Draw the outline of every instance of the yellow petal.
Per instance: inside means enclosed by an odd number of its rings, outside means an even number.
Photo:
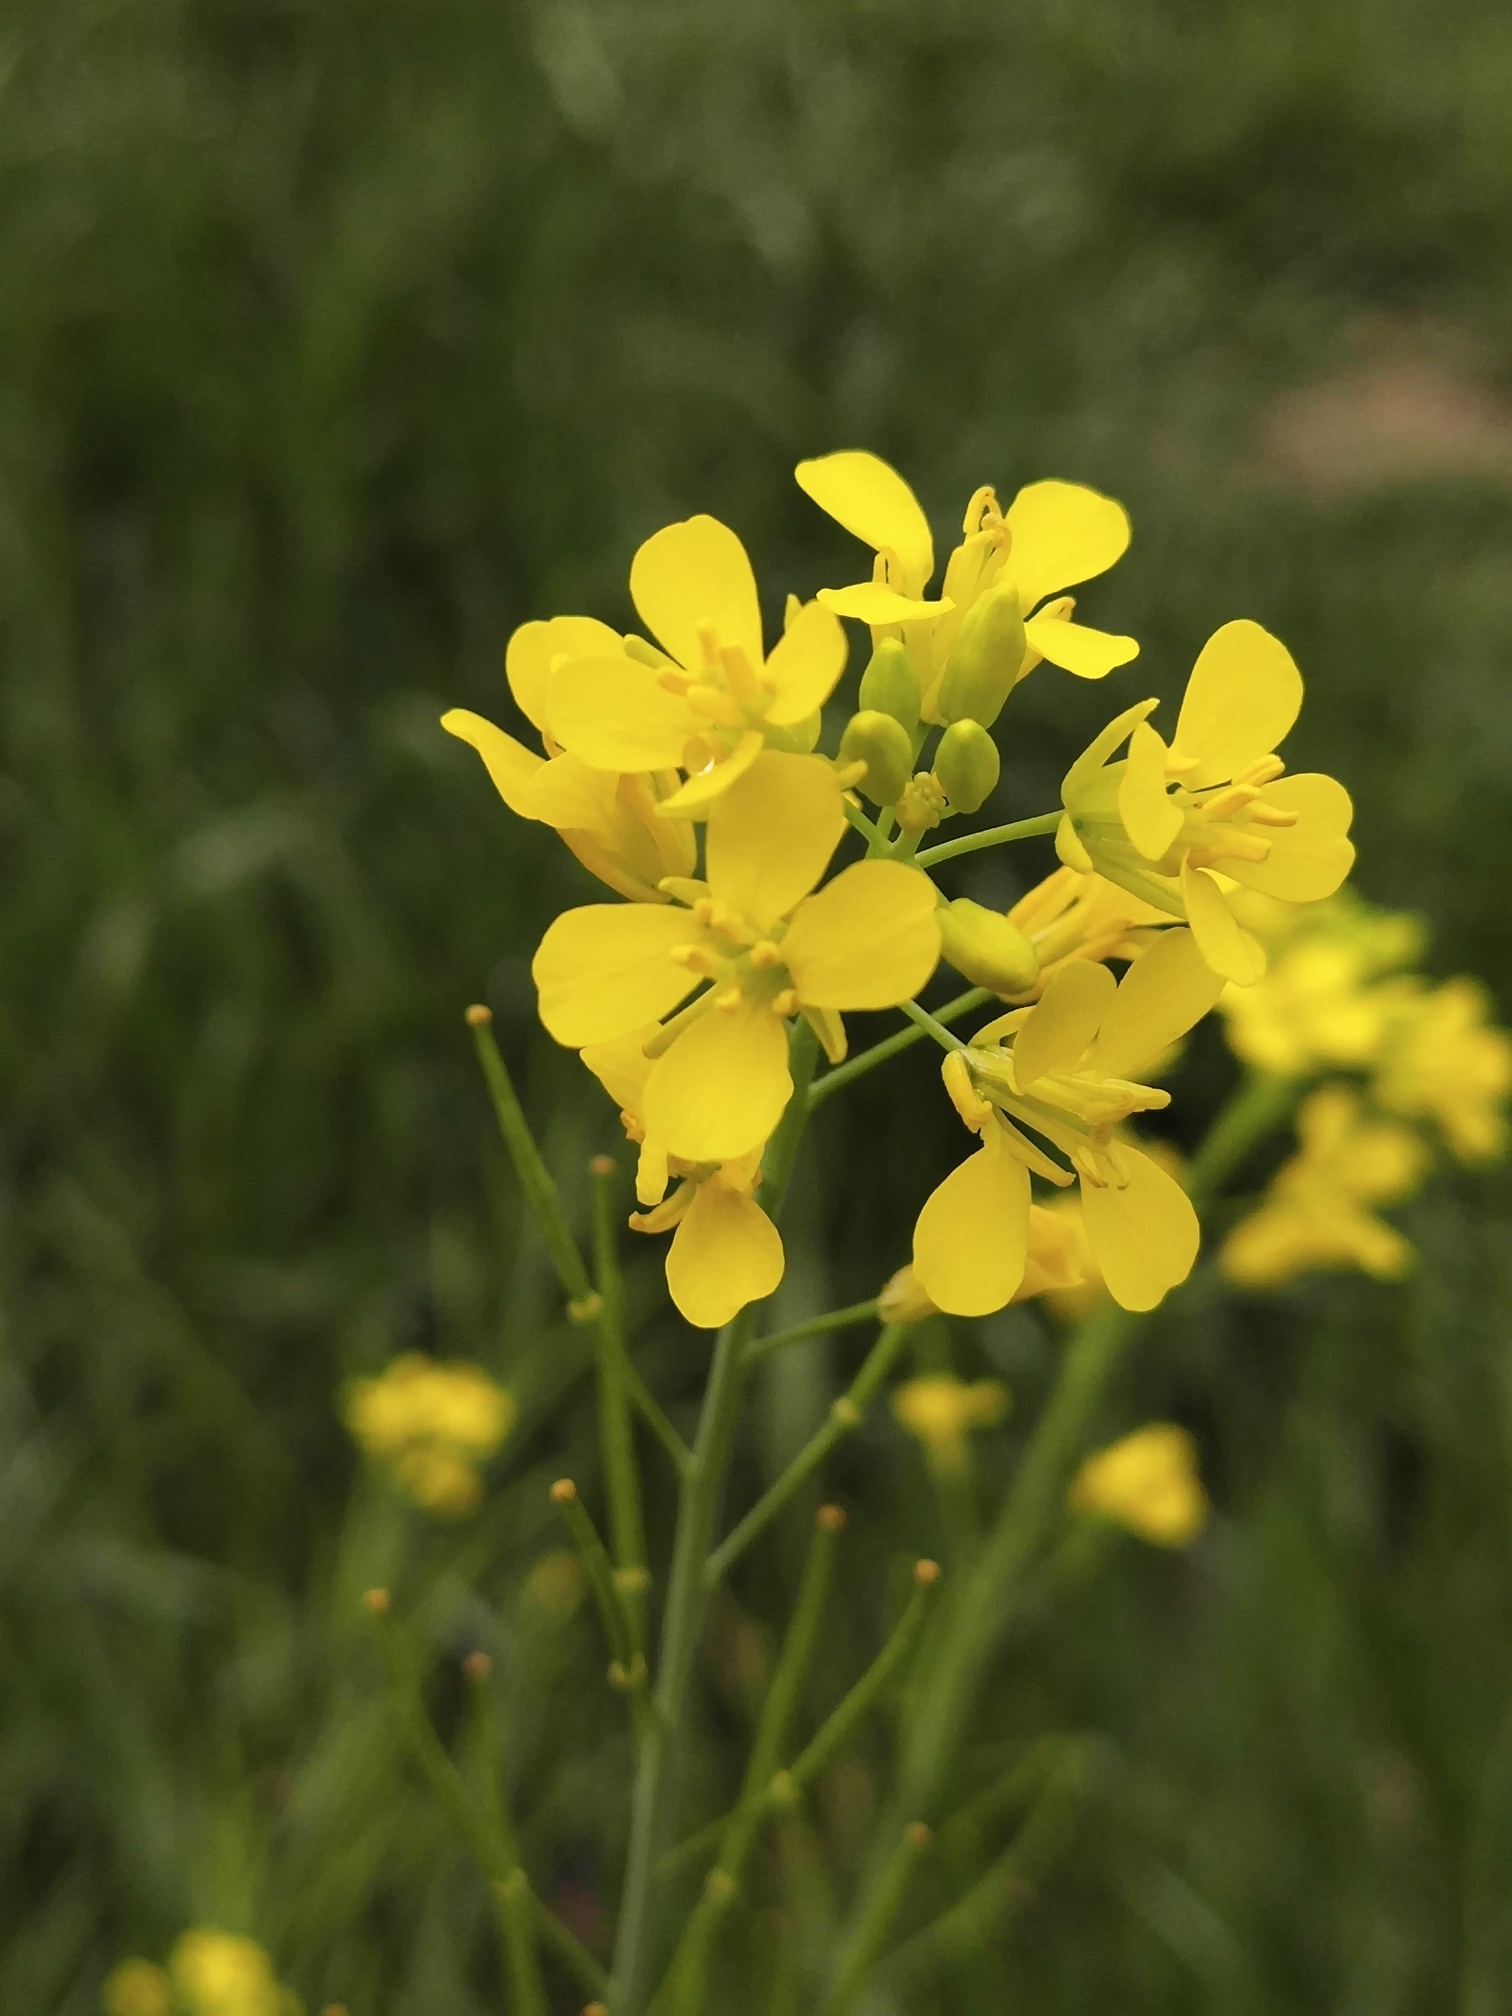
[[[743,1306],[772,1294],[780,1282],[784,1268],[783,1246],[776,1227],[755,1202],[715,1177],[702,1184],[677,1229],[666,1258],[666,1277],[673,1302],[690,1325],[712,1329],[724,1326]]]
[[[551,681],[549,699],[552,732],[565,748],[592,767],[611,772],[637,772],[676,767],[688,740],[701,726],[684,699],[661,685],[655,670],[623,656],[580,658],[559,666]]]
[[[888,464],[867,451],[841,451],[801,462],[794,471],[798,485],[831,517],[873,549],[894,555],[898,564],[897,586],[907,594],[918,595],[934,570],[933,544],[928,521],[911,488]]]
[[[920,871],[897,862],[863,861],[846,869],[818,893],[800,903],[782,944],[782,955],[801,1000],[807,1006],[845,1010],[880,1009],[910,998],[924,986],[938,962],[940,946],[934,887]]]
[[[546,762],[486,719],[466,709],[451,709],[441,717],[440,725],[447,732],[477,749],[497,790],[508,807],[519,816],[536,820],[535,779]]]
[[[1255,622],[1241,618],[1223,625],[1206,643],[1190,675],[1172,746],[1179,755],[1201,759],[1196,769],[1183,774],[1183,782],[1194,789],[1228,780],[1262,757],[1275,751],[1294,723],[1302,705],[1302,678],[1284,645]]]
[[[1099,1188],[1082,1179],[1081,1192],[1084,1222],[1093,1257],[1111,1295],[1125,1310],[1150,1310],[1190,1273],[1199,1249],[1200,1233],[1195,1211],[1181,1186],[1149,1157],[1121,1141],[1118,1149],[1129,1178],[1126,1188]]]
[[[1056,617],[1042,616],[1025,624],[1026,641],[1031,650],[1058,667],[1085,679],[1099,679],[1138,656],[1138,641],[1128,636],[1104,632]]]
[[[1181,833],[1184,815],[1166,792],[1167,748],[1162,738],[1145,720],[1136,725],[1130,738],[1127,762],[1118,790],[1118,813],[1131,842],[1149,860],[1158,862]]]
[[[946,1177],[926,1202],[915,1225],[912,1262],[915,1277],[937,1309],[968,1317],[990,1314],[1006,1306],[1022,1281],[1027,1257],[1030,1196],[1029,1172],[1011,1152],[1005,1131],[994,1122],[987,1126],[980,1148]]]
[[[843,626],[833,612],[816,601],[803,605],[792,618],[766,663],[766,677],[777,689],[766,719],[776,726],[790,726],[806,721],[829,696],[845,668],[849,648]]]
[[[745,549],[734,532],[711,516],[700,515],[660,529],[637,550],[630,571],[630,594],[643,621],[668,653],[691,672],[704,665],[700,629],[712,626],[720,646],[741,649],[753,673],[761,669],[764,654],[756,583]]]
[[[1180,886],[1192,935],[1204,960],[1216,973],[1242,986],[1253,985],[1265,972],[1266,956],[1263,947],[1234,917],[1216,880],[1206,870],[1194,869],[1189,861],[1183,863]]]
[[[1078,960],[1063,967],[1051,981],[1039,1003],[1029,1013],[1013,1042],[1014,1081],[1022,1091],[1047,1072],[1065,1070],[1074,1066],[1088,1048],[1114,998],[1117,985],[1106,967]]]
[[[851,618],[875,626],[934,619],[953,608],[953,602],[947,599],[931,601],[907,597],[880,582],[866,582],[839,589],[820,589],[817,600],[837,615]]]
[[[512,635],[506,650],[506,677],[517,704],[534,726],[545,731],[548,726],[548,691],[553,662],[560,656],[616,656],[622,649],[622,638],[606,625],[588,617],[571,616],[524,623]]]
[[[664,818],[699,818],[705,816],[709,807],[755,763],[766,745],[759,730],[749,730],[742,734],[733,751],[727,756],[689,777],[685,783],[659,804],[658,815]]]
[[[768,751],[709,808],[705,871],[711,892],[758,928],[765,928],[787,913],[819,881],[846,827],[840,792],[833,768],[822,758]]]
[[[557,1042],[575,1048],[606,1041],[661,1019],[693,990],[696,977],[670,959],[674,948],[694,940],[699,933],[686,912],[656,905],[590,905],[562,913],[547,930],[532,964],[542,1022]]]
[[[712,1009],[690,1025],[656,1062],[647,1081],[645,1096],[646,1127],[673,1155],[691,1162],[718,1162],[738,1158],[764,1142],[775,1128],[792,1093],[786,1032],[782,1020],[767,1007],[743,1004],[732,1010]]]
[[[1216,1003],[1225,983],[1203,958],[1190,930],[1168,930],[1128,968],[1097,1034],[1093,1052],[1094,1068],[1105,1076],[1133,1080],[1203,1017]]]
[[[1046,596],[1090,579],[1112,567],[1130,544],[1129,518],[1120,504],[1084,486],[1049,479],[1022,488],[1005,514],[1012,536],[1007,573],[1019,587],[1022,608],[1027,612]]]
[[[1314,902],[1333,894],[1347,877],[1356,853],[1347,835],[1352,819],[1352,804],[1347,790],[1333,778],[1321,773],[1302,773],[1282,778],[1265,788],[1264,802],[1299,815],[1295,827],[1262,829],[1271,843],[1271,853],[1264,862],[1224,861],[1224,871],[1247,886],[1291,902]]]
[[[653,1064],[645,1055],[643,1045],[656,1031],[656,1023],[651,1023],[606,1042],[584,1046],[580,1053],[583,1063],[599,1080],[617,1107],[636,1117],[643,1117],[645,1084]]]

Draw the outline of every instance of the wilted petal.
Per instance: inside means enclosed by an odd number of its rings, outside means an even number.
[[[563,913],[548,927],[532,964],[542,1022],[556,1041],[576,1049],[611,1039],[661,1019],[693,991],[697,977],[671,959],[673,949],[699,936],[687,911],[642,904],[585,906]]]
[[[664,527],[641,545],[632,561],[629,586],[637,612],[664,649],[689,671],[697,671],[705,661],[699,631],[712,626],[720,646],[739,648],[753,671],[763,664],[763,640],[755,579],[745,549],[734,532],[711,516],[701,515]]]
[[[917,1281],[937,1308],[954,1315],[982,1316],[1007,1306],[1022,1281],[1027,1258],[1030,1198],[1029,1172],[1011,1152],[1005,1131],[995,1121],[988,1124],[980,1148],[946,1177],[925,1203],[914,1228],[913,1269]]]
[[[720,1328],[747,1304],[772,1294],[781,1280],[785,1263],[782,1241],[770,1219],[751,1198],[728,1186],[717,1176],[702,1184],[677,1228],[666,1258],[666,1276],[672,1300],[686,1320],[698,1328]]]
[[[1220,627],[1203,647],[1188,682],[1172,747],[1181,756],[1200,758],[1197,769],[1184,773],[1182,780],[1192,790],[1226,781],[1278,748],[1299,714],[1304,690],[1300,674],[1284,644],[1253,621],[1239,618]]]
[[[821,758],[767,751],[710,806],[707,831],[706,874],[713,896],[733,907],[758,928],[766,928],[788,912],[819,881],[845,829],[840,790],[832,766]]]
[[[1129,1179],[1125,1188],[1099,1188],[1082,1179],[1081,1188],[1084,1224],[1094,1260],[1112,1297],[1126,1310],[1150,1310],[1190,1273],[1199,1249],[1200,1233],[1195,1211],[1181,1186],[1149,1157],[1121,1141],[1118,1152]]]
[[[1027,612],[1046,596],[1097,576],[1115,564],[1130,543],[1129,518],[1121,505],[1087,487],[1049,479],[1021,489],[1005,515],[1012,537],[1007,572],[1019,588],[1022,607]]]
[[[786,1032],[782,1020],[767,1007],[743,1003],[732,1010],[712,1009],[691,1024],[656,1062],[645,1086],[645,1117],[648,1132],[664,1142],[670,1154],[691,1162],[718,1162],[742,1156],[770,1137],[792,1093]]]
[[[802,1002],[815,1007],[849,1010],[880,1009],[910,998],[926,983],[938,962],[940,945],[934,888],[921,871],[896,862],[864,861],[847,868],[823,889],[800,903],[782,944],[782,955]]]
[[[927,518],[908,484],[889,465],[868,451],[852,450],[803,461],[796,467],[795,478],[802,489],[832,518],[873,549],[894,554],[898,564],[898,587],[910,595],[918,595],[934,570],[932,538]]]

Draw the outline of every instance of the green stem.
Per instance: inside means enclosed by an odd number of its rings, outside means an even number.
[[[933,1837],[924,1823],[910,1822],[891,1851],[864,1910],[857,1919],[841,1951],[828,1991],[820,2007],[819,2016],[845,2016],[854,2004],[904,1902],[919,1859]]]
[[[809,1093],[810,1111],[844,1086],[922,1040],[930,1032],[915,1025],[883,1040],[828,1072],[814,1084]],[[935,1023],[948,1025],[979,1006],[983,1006],[1000,999],[987,988],[972,988],[934,1011]]]
[[[644,1525],[638,1469],[631,1426],[622,1280],[618,1252],[618,1227],[614,1193],[617,1171],[610,1157],[594,1157],[591,1164],[594,1266],[599,1307],[595,1326],[598,1344],[598,1413],[602,1461],[606,1480],[610,1532],[616,1575],[633,1628],[636,1652],[643,1646],[646,1575]]]
[[[900,1009],[917,1027],[922,1033],[931,1037],[946,1051],[962,1051],[969,1047],[936,1018],[920,1007],[913,1000],[898,1004]]]
[[[848,1391],[833,1403],[827,1420],[720,1545],[709,1556],[703,1569],[704,1588],[712,1590],[733,1562],[793,1496],[839,1441],[859,1427],[866,1409],[908,1337],[910,1325],[885,1325]]]
[[[579,1984],[595,2000],[606,2001],[612,1986],[609,1975],[575,1936],[532,1891],[532,1901],[537,1932],[542,1944],[551,1950],[567,1971],[575,1976]]]
[[[690,1458],[688,1447],[664,1411],[651,1393],[633,1360],[627,1355],[623,1361],[630,1398],[661,1445],[679,1476],[684,1475]]]
[[[874,1320],[877,1316],[878,1300],[874,1297],[869,1300],[808,1319],[784,1330],[753,1340],[747,1351],[748,1366],[772,1354],[813,1337]]]
[[[748,1305],[719,1333],[694,1443],[682,1482],[663,1620],[652,1717],[640,1749],[632,1801],[629,1845],[613,1971],[616,1985],[615,2016],[642,2016],[648,1998],[661,1857],[672,1808],[671,1766],[681,1745],[691,1674],[709,1597],[703,1573],[718,1515],[733,1445],[754,1305]],[[758,1200],[774,1221],[778,1217],[807,1115],[807,1094],[817,1054],[817,1039],[806,1021],[799,1020],[791,1030],[789,1066],[795,1090],[765,1156]]]
[[[818,1778],[840,1752],[896,1674],[908,1660],[920,1638],[941,1578],[936,1563],[921,1559],[914,1568],[914,1586],[908,1606],[876,1659],[841,1701],[790,1768],[776,1778],[767,1797],[770,1804],[791,1803]]]
[[[571,1479],[563,1478],[551,1486],[551,1499],[561,1512],[591,1588],[612,1656],[611,1677],[614,1683],[635,1694],[644,1694],[645,1666],[637,1617],[631,1606],[622,1576],[616,1575],[609,1555]]]
[[[521,2016],[546,2016],[546,2004],[536,1948],[536,1917],[533,1894],[519,1857],[513,1825],[504,1793],[502,1763],[495,1716],[490,1663],[485,1658],[477,1671],[470,1671],[473,1720],[480,1756],[483,1806],[487,1821],[503,1859],[511,1865],[509,1873],[492,1882],[510,1974],[514,2009]]]
[[[924,868],[976,851],[1015,841],[1054,833],[1064,814],[1058,810],[1047,814],[992,828],[926,849],[915,857],[915,865]]]
[[[847,822],[867,839],[869,856],[880,852],[884,845],[884,837],[877,825],[850,802],[848,797],[842,796],[842,809]]]

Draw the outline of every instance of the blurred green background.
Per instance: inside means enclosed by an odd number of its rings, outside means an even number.
[[[1003,817],[1044,810],[1066,759],[1116,706],[1179,685],[1208,631],[1246,613],[1286,638],[1310,683],[1291,759],[1333,768],[1356,794],[1363,893],[1432,917],[1437,971],[1477,970],[1512,1003],[1512,16],[1493,0],[1043,0],[540,0],[21,0],[0,13],[0,845],[0,1255],[0,2012],[93,2012],[105,1967],[202,1921],[256,1933],[310,2005],[443,2016],[498,2006],[485,1895],[394,1753],[356,1592],[387,1579],[437,1650],[436,1714],[455,1718],[451,1654],[482,1643],[499,1656],[538,1880],[596,1941],[622,1846],[624,1743],[588,1621],[543,1623],[519,1591],[532,1561],[558,1544],[543,1484],[569,1467],[593,1494],[594,1437],[578,1356],[491,1134],[459,1011],[485,997],[561,1170],[616,1142],[613,1114],[533,1029],[527,957],[547,917],[593,889],[553,838],[510,822],[473,758],[434,725],[448,703],[511,720],[500,661],[518,621],[579,608],[624,625],[633,546],[662,521],[709,509],[746,537],[770,602],[855,574],[855,549],[792,484],[799,456],[866,444],[908,472],[946,544],[972,487],[1060,474],[1124,498],[1136,544],[1083,607],[1145,648],[1103,691],[1042,674],[1006,717]],[[1404,1218],[1426,1265],[1402,1290],[1333,1281],[1233,1311],[1179,1303],[1130,1363],[1105,1428],[1171,1414],[1196,1428],[1219,1513],[1190,1558],[1127,1549],[1007,1649],[981,1740],[1093,1731],[1099,1760],[1075,1835],[976,1960],[923,1984],[921,2005],[965,2012],[1491,2013],[1512,2007],[1512,1409],[1506,1179],[1443,1186]],[[783,1298],[794,1316],[872,1291],[959,1140],[919,1056],[815,1130]],[[431,1530],[354,1461],[335,1411],[340,1381],[408,1347],[476,1357],[519,1390],[528,1412],[477,1523]],[[875,1643],[898,1555],[946,1545],[916,1455],[884,1420],[839,1465],[856,1547],[820,1696]],[[715,1621],[703,1763],[712,1811],[794,1570],[799,1526],[753,1560]],[[989,1502],[1056,1362],[1052,1328],[1020,1312],[953,1340],[962,1371],[1008,1377],[1016,1416],[981,1453]],[[738,1486],[747,1495],[822,1415],[852,1347],[789,1353],[761,1386]],[[696,1399],[704,1344],[657,1316],[644,1367],[681,1420]],[[860,1852],[874,1788],[863,1758],[830,1799],[836,1858]],[[957,886],[1002,898],[1050,858],[1032,849]],[[1221,1088],[1222,1058],[1198,1046],[1195,1108]],[[655,1305],[657,1256],[640,1255],[633,1291]]]

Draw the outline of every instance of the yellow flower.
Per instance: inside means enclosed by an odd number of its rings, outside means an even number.
[[[494,1453],[509,1432],[516,1414],[513,1399],[477,1366],[462,1361],[440,1362],[412,1352],[393,1360],[377,1378],[352,1380],[344,1399],[344,1423],[365,1454],[389,1468],[401,1490],[423,1508],[445,1518],[461,1517],[475,1509],[482,1496],[478,1465]]]
[[[1098,963],[1111,958],[1130,962],[1154,942],[1153,931],[1172,926],[1171,915],[1095,873],[1082,873],[1062,865],[1009,909],[1007,919],[1028,937],[1041,964],[1034,987],[1021,996],[1004,997],[1022,1002],[1036,1000],[1063,966],[1077,959]]]
[[[1364,1117],[1357,1094],[1345,1085],[1327,1085],[1310,1094],[1298,1117],[1299,1152],[1274,1177],[1258,1209],[1231,1232],[1220,1253],[1222,1271],[1234,1284],[1249,1288],[1277,1286],[1309,1271],[1355,1266],[1378,1279],[1394,1279],[1407,1272],[1416,1257],[1410,1243],[1366,1207],[1398,1202],[1418,1187],[1428,1159],[1424,1144],[1407,1127]]]
[[[844,670],[848,647],[841,623],[819,603],[789,606],[787,627],[769,657],[764,652],[760,611],[751,564],[737,535],[712,517],[698,516],[659,530],[637,550],[630,572],[631,599],[662,652],[630,639],[631,661],[620,651],[587,651],[554,666],[547,703],[553,732],[567,749],[595,769],[615,772],[684,769],[689,780],[658,807],[662,817],[702,813],[770,745],[790,752],[811,749],[817,737],[819,711]]]
[[[1071,620],[1075,599],[1057,592],[1095,577],[1114,565],[1130,543],[1128,516],[1118,503],[1082,486],[1056,481],[1037,482],[1020,490],[1004,515],[990,486],[975,491],[963,520],[963,542],[949,556],[939,601],[921,600],[935,566],[930,526],[911,488],[889,465],[866,451],[843,451],[800,463],[795,473],[799,486],[828,514],[877,553],[873,580],[819,594],[825,607],[904,640],[920,678],[925,721],[942,722],[941,690],[964,618],[989,591],[1013,596],[1012,609],[1023,618],[1023,656],[1006,680],[1022,679],[1042,658],[1085,678],[1099,678],[1138,655],[1135,640],[1084,628]]]
[[[813,895],[845,825],[834,773],[818,759],[768,751],[709,807],[704,883],[683,883],[676,892],[690,907],[591,906],[564,913],[547,930],[533,962],[542,1022],[557,1041],[577,1049],[612,1041],[671,1014],[697,986],[706,990],[651,1041],[657,1058],[643,1090],[645,1128],[669,1153],[691,1163],[723,1163],[750,1154],[770,1136],[791,1094],[785,1018],[802,1010],[817,1027],[832,1059],[845,1054],[840,1011],[880,1009],[910,998],[928,980],[940,953],[934,889],[920,870],[877,859],[852,865]]]
[[[1151,1424],[1085,1460],[1071,1486],[1069,1501],[1073,1508],[1115,1521],[1153,1544],[1174,1548],[1190,1546],[1207,1519],[1208,1501],[1199,1476],[1194,1440],[1186,1430],[1171,1424]]]
[[[1382,978],[1418,956],[1423,934],[1419,920],[1407,914],[1375,910],[1346,892],[1302,910],[1247,891],[1232,904],[1242,923],[1259,938],[1269,954],[1266,973],[1251,986],[1227,986],[1219,1002],[1230,1046],[1248,1065],[1277,1076],[1300,1077],[1322,1068],[1369,1069],[1381,1056],[1391,1033],[1420,989],[1417,980],[1404,976]]]
[[[190,2016],[286,2016],[292,2001],[280,1988],[266,1953],[255,1941],[204,1927],[182,1934],[169,1958],[168,1970],[174,1987]]]
[[[1132,1114],[1167,1106],[1170,1094],[1134,1081],[1132,1075],[1155,1061],[1212,1006],[1220,986],[1185,930],[1168,931],[1130,967],[1118,986],[1105,967],[1076,962],[1059,973],[1037,1006],[997,1019],[944,1061],[944,1079],[965,1123],[981,1134],[981,1147],[935,1189],[915,1224],[913,1265],[920,1282],[940,1308],[959,1315],[983,1315],[1006,1305],[1022,1282],[1028,1255],[1030,1170],[1063,1187],[1073,1177],[1019,1131],[1027,1127],[1066,1155],[1080,1184],[1086,1236],[1098,1269],[1115,1300],[1128,1309],[1151,1309],[1190,1272],[1200,1241],[1195,1213],[1180,1184],[1117,1131]]]
[[[673,1155],[647,1131],[644,1113],[647,1081],[654,1066],[643,1045],[656,1031],[655,1024],[632,1035],[583,1049],[582,1058],[619,1106],[627,1137],[640,1144],[636,1195],[645,1209],[629,1218],[633,1230],[650,1234],[674,1230],[664,1267],[671,1297],[686,1320],[697,1327],[720,1328],[747,1304],[772,1294],[783,1276],[784,1254],[780,1234],[753,1197],[765,1143],[741,1157],[716,1163],[692,1163]],[[664,1197],[670,1178],[681,1179],[671,1198]]]
[[[1399,1015],[1373,1088],[1375,1099],[1389,1111],[1435,1122],[1454,1154],[1464,1162],[1484,1161],[1501,1154],[1506,1142],[1505,1104],[1512,1085],[1512,1039],[1505,1030],[1487,1023],[1489,1003],[1484,990],[1474,979],[1459,977],[1448,981],[1408,1004]]]
[[[892,1412],[901,1426],[923,1444],[931,1464],[944,1473],[959,1472],[966,1461],[967,1435],[973,1429],[994,1426],[1006,1417],[1010,1404],[1007,1389],[997,1380],[984,1380],[967,1384],[948,1374],[919,1376],[896,1387],[891,1397]]]
[[[1058,1204],[1049,1208],[1030,1203],[1027,1252],[1023,1277],[1009,1301],[1017,1304],[1043,1295],[1054,1304],[1057,1299],[1080,1291],[1089,1264],[1085,1239],[1081,1231],[1079,1206],[1073,1219],[1060,1209]],[[891,1276],[878,1297],[878,1315],[884,1323],[913,1323],[940,1312],[919,1282],[912,1265],[907,1265]],[[1094,1276],[1094,1289],[1100,1292],[1101,1284]]]
[[[1313,902],[1334,893],[1352,867],[1351,800],[1341,784],[1320,773],[1283,777],[1284,764],[1273,752],[1301,711],[1302,680],[1287,650],[1258,625],[1242,619],[1222,626],[1205,645],[1189,679],[1173,743],[1168,747],[1147,721],[1158,702],[1147,700],[1123,712],[1086,750],[1063,779],[1064,818],[1057,835],[1057,849],[1069,866],[1100,873],[1173,916],[1184,917],[1212,968],[1240,985],[1252,984],[1265,971],[1265,949],[1240,922],[1227,896],[1235,882],[1291,902]],[[1107,761],[1127,739],[1127,758]]]
[[[659,817],[657,808],[677,790],[680,781],[674,769],[610,775],[563,751],[551,731],[547,708],[553,664],[586,652],[621,666],[624,678],[644,669],[624,655],[624,639],[591,618],[567,617],[525,623],[512,635],[506,655],[506,676],[518,706],[541,734],[547,757],[538,756],[489,721],[467,709],[452,709],[440,720],[443,729],[476,749],[504,802],[519,816],[551,825],[587,870],[631,901],[667,902],[657,885],[666,876],[691,874],[696,862],[696,840],[689,821]]]
[[[117,1964],[106,1978],[102,1992],[103,2016],[172,2016],[172,1989],[166,1971],[145,1959],[128,1959]]]

